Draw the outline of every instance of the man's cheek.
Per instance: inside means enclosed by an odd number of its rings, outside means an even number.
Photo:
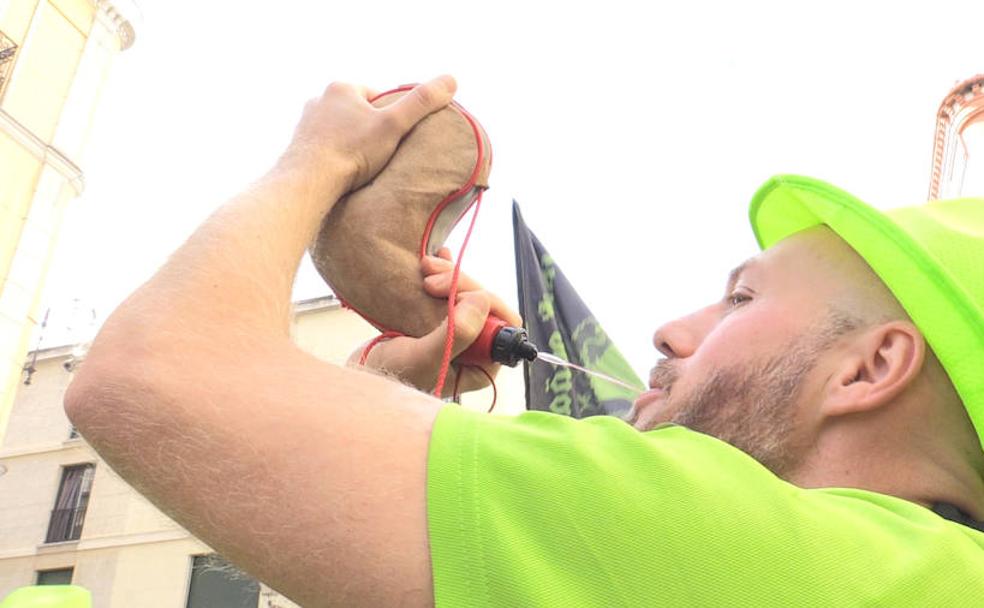
[[[793,336],[797,334],[798,322],[801,314],[787,307],[778,307],[764,303],[757,305],[753,302],[744,307],[735,310],[709,335],[702,346],[703,355],[712,361],[732,363],[738,360],[752,358],[757,354],[771,351],[769,345],[785,344]]]

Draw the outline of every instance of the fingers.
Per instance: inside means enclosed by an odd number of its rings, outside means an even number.
[[[490,298],[490,309],[493,314],[509,324],[518,327],[522,327],[522,318],[498,296],[485,291],[476,283],[464,274],[459,274],[458,293],[459,299],[464,294],[470,292],[483,292]],[[450,295],[451,272],[430,275],[424,279],[424,288],[426,293],[436,298],[446,298]]]
[[[450,257],[450,251],[443,247],[437,254],[446,253],[447,257],[424,256],[421,260],[421,270],[424,276],[424,287],[426,292],[433,297],[444,298],[448,296],[454,269],[454,264]],[[459,271],[458,286],[459,291],[477,291],[483,288],[466,273]]]
[[[442,272],[452,271],[454,267],[454,263],[450,256],[450,252],[447,248],[443,248],[438,252],[438,256],[423,256],[420,261],[422,271],[425,276]],[[441,256],[442,252],[447,252],[447,257]]]
[[[465,350],[480,334],[490,310],[490,299],[487,293],[481,292],[462,293],[456,305],[455,314],[455,332],[452,350],[452,359]],[[420,357],[440,362],[444,351],[447,333],[447,319],[439,327],[420,339]]]
[[[457,303],[454,316],[455,322],[455,329],[454,342],[452,350],[452,360],[467,349],[479,336],[491,311],[491,297],[487,292],[479,291],[461,293]]]
[[[340,182],[348,191],[362,186],[375,176],[388,161],[405,135],[419,120],[450,103],[456,87],[454,80],[450,76],[438,78],[416,87],[390,105],[380,108],[373,107],[367,100],[377,96],[375,91],[365,86],[336,82],[328,85],[321,97],[309,102],[305,108],[284,158],[286,162],[312,172],[323,171],[326,165],[337,169]]]
[[[490,308],[491,313],[506,322],[508,325],[519,328],[523,328],[523,320],[520,315],[496,296],[492,296],[492,304]]]
[[[407,94],[384,110],[401,130],[408,131],[421,120],[428,115],[447,106],[451,101],[456,90],[456,83],[453,77],[444,75],[417,86]]]
[[[426,256],[421,259],[421,268],[424,275],[424,289],[427,294],[437,298],[447,298],[449,295],[454,266],[453,262],[450,258],[450,251],[443,247],[438,253],[440,257],[446,254],[447,258],[430,256]],[[491,313],[515,327],[523,327],[522,317],[496,295],[490,293]],[[459,272],[458,287],[458,293],[484,291],[479,283],[463,272]]]
[[[427,293],[433,297],[444,298],[448,297],[453,276],[453,270],[447,270],[425,276],[424,281],[424,288]],[[458,288],[459,292],[470,291],[476,291],[483,290],[481,286],[469,276],[462,272],[459,272],[458,281]]]

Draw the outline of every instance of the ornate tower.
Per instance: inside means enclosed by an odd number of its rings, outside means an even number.
[[[958,197],[962,195],[984,196],[984,73],[958,83],[943,100],[938,110],[929,193],[930,200]]]

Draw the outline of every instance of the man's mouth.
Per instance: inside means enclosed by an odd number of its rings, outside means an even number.
[[[672,385],[677,378],[677,371],[671,365],[668,359],[662,359],[651,369],[649,380],[649,386],[651,390],[660,389],[669,394]]]
[[[655,387],[643,393],[636,398],[633,405],[636,410],[649,404],[662,399],[666,396],[667,391],[660,387]]]
[[[635,410],[642,408],[658,401],[663,400],[670,394],[671,388],[677,377],[677,373],[668,359],[663,359],[651,370],[649,380],[649,390],[643,393],[636,398],[633,405]]]

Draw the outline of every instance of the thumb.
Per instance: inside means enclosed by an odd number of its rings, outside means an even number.
[[[452,76],[444,75],[417,86],[384,111],[390,113],[394,120],[404,132],[409,131],[421,120],[430,114],[447,106],[451,101],[456,90],[456,82]]]
[[[490,298],[485,292],[465,292],[460,294],[455,308],[454,321],[454,342],[452,348],[452,359],[468,348],[480,334],[490,310]],[[446,343],[448,327],[448,323],[446,319],[434,330],[420,339],[421,345],[421,355],[437,362],[441,361]]]
[[[467,349],[479,336],[489,315],[491,304],[491,300],[488,294],[484,292],[465,292],[460,295],[456,306],[454,318],[455,322],[454,344],[452,348],[452,360]]]

